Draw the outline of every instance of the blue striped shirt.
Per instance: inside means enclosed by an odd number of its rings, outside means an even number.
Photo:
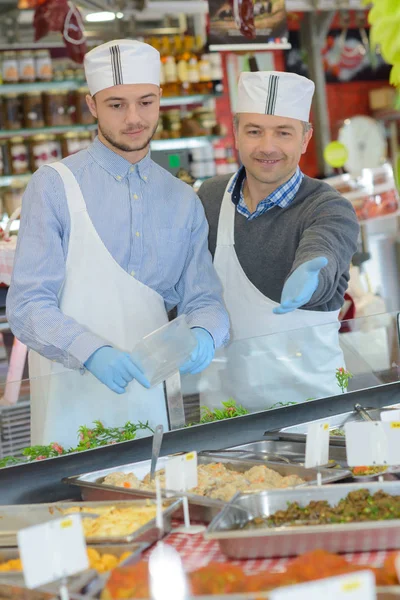
[[[89,215],[101,239],[112,256],[125,271],[160,294],[164,299],[167,310],[177,306],[179,314],[186,313],[190,327],[201,326],[212,334],[217,348],[229,338],[229,319],[223,306],[221,285],[214,269],[208,247],[208,227],[202,204],[192,189],[156,164],[148,155],[134,166],[96,139],[89,148],[67,158],[63,161],[74,174],[81,188]],[[7,316],[13,332],[23,343],[50,359],[58,361],[69,367],[79,368],[95,350],[106,342],[60,311],[58,297],[65,278],[65,268],[70,232],[70,218],[64,187],[57,172],[46,166],[39,169],[30,180],[23,199],[21,222],[11,285],[7,301]]]
[[[237,173],[228,191],[232,194],[232,199],[236,206],[239,213],[246,217],[249,221],[254,219],[263,214],[271,208],[277,206],[284,208],[290,205],[293,201],[300,187],[304,176],[299,167],[290,179],[276,189],[268,196],[259,203],[255,211],[251,213],[248,208],[244,199],[243,188],[246,175],[245,168],[242,166]]]

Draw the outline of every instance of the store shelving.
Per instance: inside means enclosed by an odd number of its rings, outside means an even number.
[[[28,174],[18,175],[10,175],[0,176],[0,187],[7,187],[11,186],[14,182],[19,182],[28,183],[29,178],[31,177],[31,173],[26,173]]]
[[[200,136],[196,137],[192,137],[172,139],[167,139],[155,140],[151,142],[151,149],[155,151],[162,150],[170,150],[191,149],[196,148],[203,147],[213,142],[220,140],[222,136]]]
[[[86,85],[84,80],[64,80],[62,81],[53,81],[25,83],[3,84],[0,85],[0,94],[6,94],[15,93],[19,94],[28,93],[34,91],[43,91],[43,92],[51,90],[73,90]]]
[[[197,137],[193,137],[173,139],[155,140],[151,141],[151,149],[155,151],[189,149],[202,147],[216,141],[220,140],[222,136],[201,136]],[[30,173],[20,175],[8,175],[0,176],[0,188],[11,186],[15,181],[20,181],[27,183],[32,174]],[[74,130],[80,130],[97,127],[92,125],[93,126],[79,126],[66,128],[67,131]],[[47,128],[41,131],[51,132],[49,131],[58,128]],[[23,130],[28,131],[32,134],[32,130]],[[15,136],[19,132],[13,132]],[[0,132],[0,138],[2,133]]]
[[[97,124],[89,124],[87,125],[74,125],[56,126],[52,127],[48,126],[41,128],[28,129],[24,128],[23,129],[7,130],[0,130],[0,139],[15,137],[15,136],[30,137],[40,134],[60,134],[65,133],[71,131],[77,132],[84,131],[97,130]]]
[[[88,84],[83,80],[67,80],[63,81],[57,81],[9,84],[0,84],[0,94],[5,94],[14,93],[21,94],[28,93],[32,91],[41,91],[43,92],[51,90],[75,90]],[[194,95],[189,95],[173,97],[162,97],[160,103],[161,107],[179,106],[202,103],[210,99],[216,98],[222,96],[219,94],[192,94]]]

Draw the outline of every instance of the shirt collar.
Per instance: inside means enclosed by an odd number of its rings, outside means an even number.
[[[88,148],[88,151],[96,162],[109,173],[118,181],[121,181],[131,173],[136,172],[143,181],[147,183],[151,165],[150,150],[142,160],[135,164],[132,164],[124,158],[107,147],[96,137],[92,143]]]
[[[228,191],[230,192],[232,201],[236,206],[239,204],[243,188],[243,186],[246,176],[246,171],[244,166],[241,166],[233,180]],[[297,182],[296,188],[296,193],[303,177],[299,165],[291,178],[280,186],[261,202],[264,202],[272,196],[279,198],[279,191],[286,189],[290,189]],[[283,193],[280,201],[275,202],[277,206],[286,206],[285,197]]]

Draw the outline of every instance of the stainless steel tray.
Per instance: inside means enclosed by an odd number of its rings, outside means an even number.
[[[343,428],[346,423],[356,421],[358,422],[363,420],[359,413],[354,410],[347,412],[327,417],[283,428],[276,432],[266,432],[266,434],[270,433],[285,434],[293,435],[293,441],[304,441],[310,424],[316,422],[328,422],[331,429],[338,429]],[[381,412],[386,412],[394,409],[394,407],[388,407],[379,409],[364,407],[374,420],[381,420]],[[345,436],[330,436],[330,445],[340,445],[345,446]]]
[[[125,497],[125,502],[118,502],[115,498],[110,502],[73,502],[42,504],[0,506],[0,547],[10,547],[17,546],[17,531],[22,528],[41,523],[63,516],[62,510],[75,507],[94,508],[110,504],[126,506],[142,506],[149,503],[142,500],[129,499],[129,502]],[[129,535],[124,536],[105,538],[86,538],[87,543],[95,546],[108,544],[127,543],[134,542],[151,544],[156,542],[160,536],[160,531],[156,526],[155,518]],[[177,512],[181,504],[180,500],[168,500],[169,505],[164,510],[164,534],[169,533],[172,528],[171,520],[173,514]]]
[[[139,479],[143,479],[150,471],[151,459],[139,462],[132,463],[63,479],[63,482],[80,487],[82,498],[87,501],[124,499],[128,497],[135,498],[148,498],[155,499],[155,493],[132,489],[127,489],[104,484],[103,480],[108,474],[116,472],[134,473]],[[219,500],[214,500],[194,494],[187,494],[191,508],[191,519],[209,523],[227,503]],[[264,464],[284,476],[296,474],[301,477],[310,485],[316,483],[317,469],[306,469],[299,465],[289,465],[276,462],[265,462]],[[260,463],[256,461],[244,459],[236,459],[221,457],[216,458],[204,452],[198,455],[198,464],[208,464],[219,462],[235,470],[243,472]],[[322,483],[329,483],[343,479],[349,475],[348,471],[328,469],[321,469]],[[160,457],[157,464],[158,469],[164,468],[168,457]]]
[[[129,544],[99,544],[95,546],[88,546],[88,548],[93,547],[101,554],[111,554],[118,558],[126,552],[131,553],[118,566],[124,566],[138,561],[145,550],[149,547],[149,543],[131,543]],[[106,574],[97,573],[93,568],[84,572],[68,578],[68,588],[70,592],[77,593],[84,592],[86,587],[95,579],[104,577]],[[5,583],[12,582],[18,585],[24,585],[24,579],[22,571],[0,571],[0,584]],[[0,551],[0,564],[19,557],[19,552],[18,548],[2,548]],[[41,588],[43,590],[56,593],[58,591],[57,582],[54,582]]]
[[[286,509],[288,503],[297,502],[303,507],[312,501],[325,500],[332,504],[336,504],[350,492],[360,489],[367,489],[372,493],[382,490],[393,495],[400,495],[400,482],[379,482],[381,483],[348,484],[294,488],[283,490],[275,490],[253,494],[237,494],[233,500],[235,506],[227,505],[209,526],[205,534],[205,538],[218,540],[222,551],[232,559],[249,559],[291,556],[304,553],[318,548],[333,552],[363,552],[375,550],[400,549],[400,520],[382,521],[342,524],[273,527],[257,530],[236,530],[232,528],[247,521],[245,512],[235,507],[239,506],[246,510],[251,517],[268,516],[279,510]]]
[[[262,440],[231,447],[224,450],[225,456],[230,456],[228,453],[229,450],[243,451],[242,457],[254,460],[263,460],[262,454],[266,454],[264,460],[268,460],[268,455],[277,455],[288,459],[292,462],[301,464],[304,463],[306,446],[305,441],[277,440]],[[345,447],[334,446],[330,446],[329,451],[329,458],[335,461],[343,467],[347,467],[347,459]],[[235,457],[235,453],[232,453],[231,457]],[[218,450],[214,452],[218,455]]]
[[[98,579],[97,571],[90,569],[67,578],[67,584],[69,592],[76,594],[86,593],[86,591],[94,581]],[[10,585],[14,586],[25,587],[24,577],[22,572],[17,572],[0,572],[0,585]],[[56,595],[58,594],[60,582],[55,581],[40,587],[41,591]],[[6,560],[18,557],[18,550],[14,548],[15,555],[14,557],[10,556]],[[2,551],[0,555],[5,555]]]

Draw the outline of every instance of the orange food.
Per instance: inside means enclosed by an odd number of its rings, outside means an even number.
[[[123,485],[124,488],[131,488],[131,484],[128,482],[124,482]]]
[[[377,585],[381,586],[396,585],[398,581],[395,566],[396,553],[391,554],[385,561],[383,568],[374,568],[363,565],[350,564],[343,556],[333,554],[323,550],[315,550],[293,559],[288,565],[286,571],[282,573],[271,573],[267,571],[257,575],[247,576],[244,572],[242,567],[223,563],[211,563],[205,567],[188,574],[189,585],[193,595],[217,595],[233,593],[258,592],[267,592],[279,587],[305,582],[367,569],[374,573]],[[114,569],[102,594],[102,600],[124,600],[130,598],[136,598],[140,599],[149,598],[148,569],[147,563],[142,562],[132,566],[120,567]]]
[[[227,563],[212,563],[207,566],[200,569],[190,574],[190,586],[193,594],[197,595],[206,594],[219,594],[238,593],[246,591],[245,585],[246,581],[246,577],[241,567],[225,564]]]
[[[145,599],[150,597],[148,577],[148,564],[144,562],[140,562],[134,565],[123,567],[118,567],[112,571],[111,576],[108,581],[104,596],[104,598],[123,599],[134,598],[141,599]]]

